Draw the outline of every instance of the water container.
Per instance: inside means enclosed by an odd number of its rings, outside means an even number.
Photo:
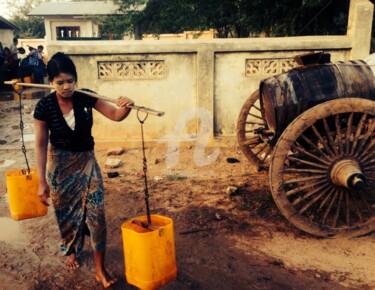
[[[14,101],[15,100],[19,100],[20,98],[20,96],[17,92],[23,89],[25,89],[26,88],[21,85],[18,84],[14,85],[13,86],[13,87],[16,92],[13,92]],[[19,79],[12,79],[13,82],[19,82],[28,83],[32,83],[32,79],[31,76],[27,76],[22,79],[18,78]],[[32,95],[31,93],[27,94],[23,93],[24,98],[31,99],[32,99]]]
[[[16,221],[26,219],[43,216],[47,214],[48,210],[47,206],[41,203],[37,194],[38,190],[38,176],[35,168],[30,168],[30,174],[24,174],[21,169],[14,170],[6,172],[6,180],[11,218]]]
[[[262,115],[270,130],[274,131],[276,136],[280,136],[287,126],[297,117],[305,111],[323,102],[340,98],[362,98],[375,100],[375,78],[370,66],[363,61],[348,61],[335,63],[311,65],[295,68],[285,73],[263,80],[260,85],[260,99],[263,110]]]
[[[157,215],[151,215],[151,221],[153,226],[160,227],[157,229],[151,230],[134,223],[130,220],[122,224],[122,230],[126,275],[127,282],[141,289],[156,289],[176,278],[177,272],[175,254],[173,226],[173,220],[169,218]],[[137,221],[147,222],[147,216],[137,217]]]

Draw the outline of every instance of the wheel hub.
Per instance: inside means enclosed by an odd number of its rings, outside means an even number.
[[[334,164],[331,170],[330,175],[332,181],[335,185],[344,187],[350,189],[359,189],[364,187],[366,183],[365,182],[365,177],[362,172],[359,164],[356,160],[352,159],[342,159]]]

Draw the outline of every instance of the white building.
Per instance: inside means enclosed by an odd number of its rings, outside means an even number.
[[[111,2],[101,2],[48,2],[42,3],[34,9],[27,15],[32,16],[40,16],[44,18],[46,34],[46,41],[63,40],[98,38],[100,37],[101,32],[98,25],[94,19],[99,16],[114,15],[119,14],[117,10],[119,7]]]
[[[2,44],[2,48],[7,47],[9,47],[13,40],[14,35],[14,31],[16,31],[20,29],[15,25],[6,19],[4,17],[0,16],[0,43]],[[2,53],[2,49],[0,52],[1,53]],[[1,46],[0,48],[1,50]]]

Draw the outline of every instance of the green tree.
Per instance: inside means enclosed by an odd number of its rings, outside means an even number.
[[[28,13],[42,2],[42,0],[38,0],[16,1],[6,0],[6,4],[9,10],[10,17],[10,21],[20,28],[20,31],[18,31],[16,36],[20,38],[43,38],[45,35],[45,30],[44,21],[42,17],[28,16]]]
[[[173,33],[178,33],[186,30],[195,29],[200,26],[200,22],[199,15],[196,13],[193,1],[189,0],[149,0],[142,14],[139,14],[137,20],[140,25],[141,23],[142,30],[152,34]]]
[[[114,15],[112,16],[100,16],[95,18],[96,23],[99,25],[101,33],[102,38],[107,39],[105,38],[110,38],[112,34],[114,39],[121,39],[127,32],[132,26],[131,22],[123,15],[119,16],[120,15]]]
[[[141,25],[145,15],[144,12],[145,8],[147,5],[148,0],[113,0],[114,3],[119,5],[119,12],[125,16],[117,20],[121,24],[124,31],[135,35],[135,39],[142,39],[142,30]],[[105,23],[102,24],[105,25]]]
[[[203,30],[211,28],[215,28],[220,37],[245,37],[262,35],[271,36],[319,35],[330,34],[344,34],[346,30],[349,5],[350,0],[221,0],[117,0],[113,0],[121,6],[121,11],[130,16],[129,20],[133,28],[140,27],[144,32],[153,34],[168,33],[176,33],[186,30]],[[145,6],[143,10],[138,8]]]

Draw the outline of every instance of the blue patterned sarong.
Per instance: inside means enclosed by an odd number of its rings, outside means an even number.
[[[101,173],[93,151],[76,152],[60,149],[51,145],[49,149],[48,156],[47,178],[51,189],[51,196],[61,236],[61,241],[60,248],[64,255],[69,255],[72,253],[79,254],[83,247],[85,234],[89,232],[92,246],[95,251],[104,251],[106,243],[106,229],[104,205],[104,193]]]

